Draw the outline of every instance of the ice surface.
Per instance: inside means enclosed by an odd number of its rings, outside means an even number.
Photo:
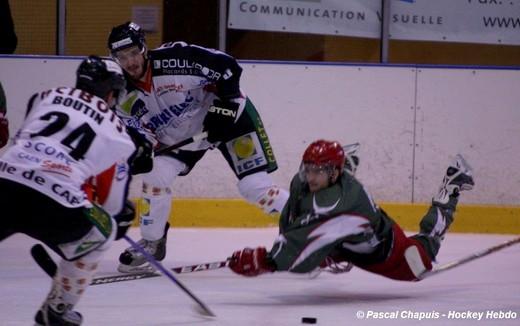
[[[84,325],[245,325],[302,325],[301,317],[316,317],[318,325],[401,325],[405,324],[434,325],[520,325],[520,245],[516,245],[447,272],[417,283],[395,281],[354,268],[350,273],[337,275],[323,273],[313,280],[306,275],[279,273],[252,278],[241,277],[226,269],[177,275],[178,279],[215,312],[217,317],[213,319],[203,318],[195,312],[193,301],[168,279],[163,277],[89,287],[76,309],[84,315]],[[36,241],[23,235],[14,235],[0,244],[0,325],[33,325],[33,315],[49,290],[50,280],[30,258],[29,249]],[[167,267],[223,260],[241,247],[263,245],[269,248],[277,233],[276,228],[262,229],[170,229],[167,258],[162,263]],[[499,235],[448,234],[438,257],[439,264],[451,261],[510,239],[515,236]],[[112,274],[116,267],[118,254],[128,245],[123,241],[116,242],[106,255],[99,269],[99,275]],[[492,312],[513,315],[517,318],[489,318]],[[367,318],[368,314],[387,313],[388,319]],[[482,321],[464,316],[469,312],[483,314]],[[132,229],[128,234],[138,241],[138,229]],[[420,313],[430,313],[430,317],[417,322]],[[356,316],[362,313],[366,316],[361,319]]]

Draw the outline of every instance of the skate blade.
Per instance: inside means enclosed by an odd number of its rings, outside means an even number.
[[[118,272],[127,274],[136,273],[152,273],[156,271],[156,269],[151,265],[149,263],[145,263],[145,264],[138,266],[133,266],[121,264],[117,267]]]

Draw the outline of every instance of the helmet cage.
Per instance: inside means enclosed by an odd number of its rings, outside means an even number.
[[[321,164],[317,164],[310,162],[301,162],[299,170],[299,178],[302,183],[307,183],[307,177],[306,177],[308,173],[321,174],[326,174],[329,180],[332,181],[334,171],[336,169],[334,165],[329,163]]]

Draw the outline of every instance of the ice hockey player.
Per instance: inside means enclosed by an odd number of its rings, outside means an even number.
[[[209,149],[217,148],[232,169],[238,180],[238,191],[248,202],[258,205],[267,213],[280,212],[288,197],[288,192],[275,186],[269,174],[277,169],[277,164],[263,123],[253,104],[240,89],[240,80],[242,69],[234,58],[222,52],[182,42],[167,43],[154,50],[147,50],[144,33],[138,25],[132,22],[127,22],[112,29],[108,39],[108,47],[113,58],[121,64],[127,78],[127,93],[118,110],[127,124],[156,139],[163,148],[207,131],[208,137],[184,147],[178,151],[154,156],[152,171],[143,175],[143,201],[146,209],[140,210],[140,226],[142,238],[139,243],[158,260],[164,259],[166,252],[166,237],[171,204],[173,198],[172,185],[177,176],[186,176]],[[119,271],[130,272],[146,270],[150,268],[140,253],[130,248],[121,253]]]
[[[320,266],[342,262],[348,262],[360,268],[395,280],[416,281],[421,273],[431,269],[443,238],[453,219],[460,191],[472,189],[474,183],[471,169],[462,156],[457,155],[455,162],[448,167],[441,186],[428,211],[421,221],[419,234],[409,237],[405,236],[402,230],[382,209],[377,206],[362,184],[348,173],[344,173],[345,155],[339,143],[334,141],[318,140],[309,145],[303,155],[300,171],[293,179],[290,186],[290,197],[282,213],[280,223],[280,234],[269,253],[264,247],[246,248],[233,254],[229,266],[234,272],[246,276],[256,276],[263,273],[278,271],[287,271],[297,273],[311,272]]]
[[[129,172],[136,148],[123,123],[110,108],[118,92],[124,89],[125,81],[121,68],[112,60],[91,56],[81,62],[78,68],[75,87],[58,87],[35,94],[30,98],[25,119],[11,144],[0,158],[0,204],[2,211],[0,222],[0,242],[15,233],[23,233],[44,243],[61,257],[49,294],[36,314],[35,319],[37,325],[81,325],[82,315],[73,309],[87,288],[104,253],[114,240],[123,236],[133,217],[132,209],[123,210],[127,195],[130,176]]]

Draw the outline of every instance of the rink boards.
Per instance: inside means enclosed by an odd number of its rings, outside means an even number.
[[[169,221],[173,227],[264,227],[278,226],[278,214],[269,215],[265,214],[258,208],[240,199],[191,199],[182,198],[174,200]],[[513,206],[469,205],[459,205],[455,215],[455,220],[449,230],[454,232],[469,233],[520,234],[520,208]],[[430,204],[381,203],[380,206],[404,229],[408,231],[418,231],[420,220],[427,210]]]
[[[463,232],[520,233],[520,111],[517,106],[520,101],[520,69],[512,67],[450,67],[415,65],[377,65],[241,61],[243,68],[242,87],[260,112],[279,166],[272,176],[279,186],[286,187],[298,169],[302,153],[308,144],[318,138],[335,139],[343,143],[360,142],[360,165],[357,175],[377,202],[393,217],[407,229],[414,230],[438,188],[447,165],[456,153],[462,153],[475,170],[475,189],[461,196],[460,207],[453,228]],[[209,151],[188,176],[176,178],[173,188],[175,200],[171,221],[173,225],[219,227],[276,225],[276,217],[264,216],[261,211],[239,199],[235,176],[218,151]],[[25,105],[32,93],[60,85],[72,85],[80,57],[0,56],[0,79],[6,89],[11,132],[15,133],[23,118]],[[138,176],[132,184],[131,198],[138,197],[141,182]]]

